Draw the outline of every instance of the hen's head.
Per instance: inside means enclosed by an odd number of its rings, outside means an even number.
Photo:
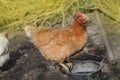
[[[8,38],[8,32],[2,32],[4,33],[0,33],[0,37],[4,37]]]
[[[77,18],[78,23],[86,24],[85,23],[90,19],[87,17],[88,16],[82,13],[76,13],[75,15]]]
[[[8,37],[8,32],[5,32],[4,34],[7,39]]]

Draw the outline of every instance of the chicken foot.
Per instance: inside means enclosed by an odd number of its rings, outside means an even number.
[[[66,72],[70,72],[70,71],[72,68],[73,67],[72,63],[68,63],[64,64],[65,63],[59,63],[63,68]]]
[[[73,64],[71,63],[67,63],[65,64],[69,69],[70,71],[73,67]]]

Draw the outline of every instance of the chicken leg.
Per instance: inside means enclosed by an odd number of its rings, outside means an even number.
[[[71,70],[73,66],[72,63],[68,63],[64,64],[65,63],[59,63],[64,69],[66,72],[70,72],[70,70]]]

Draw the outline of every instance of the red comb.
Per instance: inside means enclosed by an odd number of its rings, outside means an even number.
[[[84,14],[82,13],[76,13],[75,16],[80,17]]]
[[[6,32],[4,33],[7,38],[8,36],[8,32]]]

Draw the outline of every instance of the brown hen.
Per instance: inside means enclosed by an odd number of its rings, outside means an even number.
[[[81,13],[77,13],[76,15],[75,13],[76,18],[72,24],[70,28],[64,30],[52,29],[45,27],[38,27],[26,26],[25,29],[26,34],[30,39],[31,37],[31,39],[34,44],[40,51],[43,57],[48,60],[53,61],[60,64],[63,67],[68,70],[66,66],[66,65],[63,64],[64,60],[74,54],[78,51],[82,49],[85,45],[87,42],[87,38],[86,27],[85,29],[84,25],[87,21],[88,18],[87,18],[85,14]]]

